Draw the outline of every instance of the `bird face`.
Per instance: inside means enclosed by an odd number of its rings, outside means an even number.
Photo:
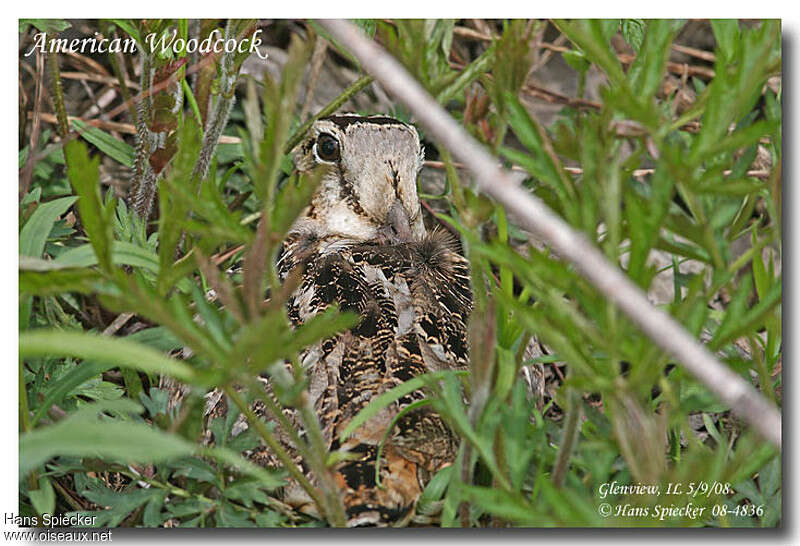
[[[358,241],[377,240],[388,242],[420,240],[425,234],[416,186],[416,181],[424,156],[417,132],[413,127],[391,118],[380,116],[366,117],[350,114],[327,117],[314,123],[307,136],[294,150],[295,164],[301,172],[322,172],[321,184],[304,214],[294,229],[310,230],[320,237],[337,236]]]

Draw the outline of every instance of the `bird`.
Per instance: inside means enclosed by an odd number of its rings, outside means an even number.
[[[356,429],[345,441],[340,433],[371,400],[400,384],[427,372],[468,369],[467,325],[472,307],[469,261],[460,253],[458,240],[445,229],[426,230],[416,182],[424,160],[424,150],[415,127],[391,117],[339,114],[316,120],[293,152],[295,167],[302,174],[320,176],[317,189],[283,241],[276,263],[279,278],[284,281],[292,274],[300,275],[299,285],[287,301],[287,315],[296,328],[332,306],[357,314],[356,326],[306,348],[298,358],[307,375],[310,402],[319,421],[327,449],[346,451],[349,455],[330,469],[346,512],[348,526],[386,526],[407,523],[422,492],[434,473],[453,463],[458,449],[458,437],[428,403],[402,414],[403,409],[427,396],[423,388],[401,397]],[[316,508],[307,493],[291,480],[284,490],[284,502],[296,509],[316,516]],[[261,464],[274,465],[278,463],[265,447],[260,450]],[[298,463],[314,483],[314,475],[298,456]],[[379,462],[377,452],[386,436]],[[291,440],[282,438],[291,452]]]

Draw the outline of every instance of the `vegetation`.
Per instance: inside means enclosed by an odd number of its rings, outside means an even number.
[[[302,347],[353,325],[347,314],[327,313],[292,331],[283,306],[294,285],[279,283],[273,265],[279,243],[313,192],[315,181],[293,173],[289,152],[313,118],[333,112],[355,96],[377,93],[354,59],[312,21],[260,24],[256,21],[124,20],[78,22],[20,21],[19,361],[20,501],[21,514],[95,513],[97,526],[314,526],[343,523],[336,491],[308,487],[325,520],[318,521],[290,511],[274,493],[286,476],[300,473],[287,457],[281,471],[257,467],[241,454],[262,442],[276,449],[274,430],[251,414],[249,402],[264,398],[256,376],[269,372],[281,405],[299,409],[310,432],[300,448],[312,469],[321,472],[342,454],[326,453],[314,432],[319,425],[304,403],[305,378],[296,358]],[[654,299],[667,278],[669,298],[658,303],[778,407],[782,402],[781,271],[781,38],[779,22],[622,20],[568,21],[369,21],[358,23],[388,49],[477,139],[519,174],[523,184],[596,244]],[[459,233],[472,268],[476,315],[470,325],[470,374],[446,373],[415,379],[370,404],[361,419],[407,390],[428,385],[432,405],[462,437],[458,460],[433,478],[419,503],[413,523],[449,526],[775,526],[781,523],[781,456],[648,339],[571,267],[515,225],[500,206],[471,189],[469,176],[429,139],[426,175],[443,184],[420,187],[431,221]],[[250,39],[261,26],[287,54],[279,75],[243,73],[247,54],[149,50],[145,35],[207,38],[214,29],[227,38]],[[88,31],[137,40],[137,55],[23,55],[37,33]],[[318,111],[308,110],[323,60],[354,76],[343,92]],[[562,58],[578,88],[570,96],[531,83],[544,64]],[[204,419],[205,394],[220,387],[230,401],[227,417]],[[601,493],[610,483],[659,485],[661,494]],[[659,508],[688,504],[707,508],[699,517],[675,510],[660,518]],[[541,100],[559,107],[551,124],[536,118]],[[120,198],[119,172],[131,173],[126,198]],[[240,413],[251,421],[245,433],[232,433]],[[276,371],[286,360],[294,362],[294,375]],[[130,63],[140,67],[138,83],[131,82]],[[603,502],[628,510],[604,514]],[[381,113],[409,119],[398,107]],[[65,62],[79,65],[78,71],[60,72]],[[78,103],[95,106],[79,117]]]

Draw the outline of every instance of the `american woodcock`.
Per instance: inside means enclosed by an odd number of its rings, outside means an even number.
[[[329,450],[346,450],[354,458],[337,463],[333,470],[347,513],[348,525],[389,525],[407,519],[432,474],[454,461],[458,439],[438,415],[426,404],[400,417],[389,433],[379,462],[380,485],[376,481],[376,458],[378,447],[395,417],[408,405],[426,396],[422,389],[400,398],[355,431],[344,443],[339,441],[341,431],[372,399],[407,380],[426,372],[467,368],[467,323],[472,303],[468,261],[458,253],[456,240],[446,231],[426,232],[417,191],[417,178],[423,162],[423,151],[416,128],[388,117],[347,115],[336,115],[315,122],[305,139],[294,149],[295,163],[300,172],[320,174],[320,183],[310,203],[290,231],[277,262],[282,280],[293,270],[303,272],[300,285],[289,301],[288,314],[294,325],[300,325],[332,305],[361,316],[355,328],[311,346],[300,355],[309,380],[309,394]],[[294,483],[285,487],[284,501],[302,511],[315,512],[311,499]],[[276,463],[265,448],[254,457],[264,464]],[[297,459],[313,483],[314,477],[305,463]]]

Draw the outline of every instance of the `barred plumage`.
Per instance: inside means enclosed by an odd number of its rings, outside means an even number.
[[[345,449],[356,458],[338,463],[333,476],[340,489],[350,525],[389,525],[407,519],[431,475],[455,459],[457,439],[440,417],[426,405],[404,415],[390,432],[380,460],[380,488],[375,479],[376,452],[393,419],[407,405],[426,396],[422,390],[410,393],[371,418],[340,446],[339,433],[371,400],[395,386],[425,372],[468,367],[467,323],[472,304],[468,261],[458,253],[456,240],[445,230],[425,232],[415,182],[424,157],[416,129],[390,118],[340,115],[317,121],[295,152],[295,162],[300,171],[323,171],[320,188],[284,243],[277,265],[282,280],[296,267],[303,273],[300,285],[288,302],[288,316],[298,326],[334,304],[361,317],[355,328],[307,348],[300,357],[309,379],[309,394],[329,449]],[[310,498],[294,483],[285,490],[285,501],[302,510],[314,512]],[[252,455],[263,464],[276,464],[265,449]],[[284,439],[288,449],[293,449],[288,437]]]

